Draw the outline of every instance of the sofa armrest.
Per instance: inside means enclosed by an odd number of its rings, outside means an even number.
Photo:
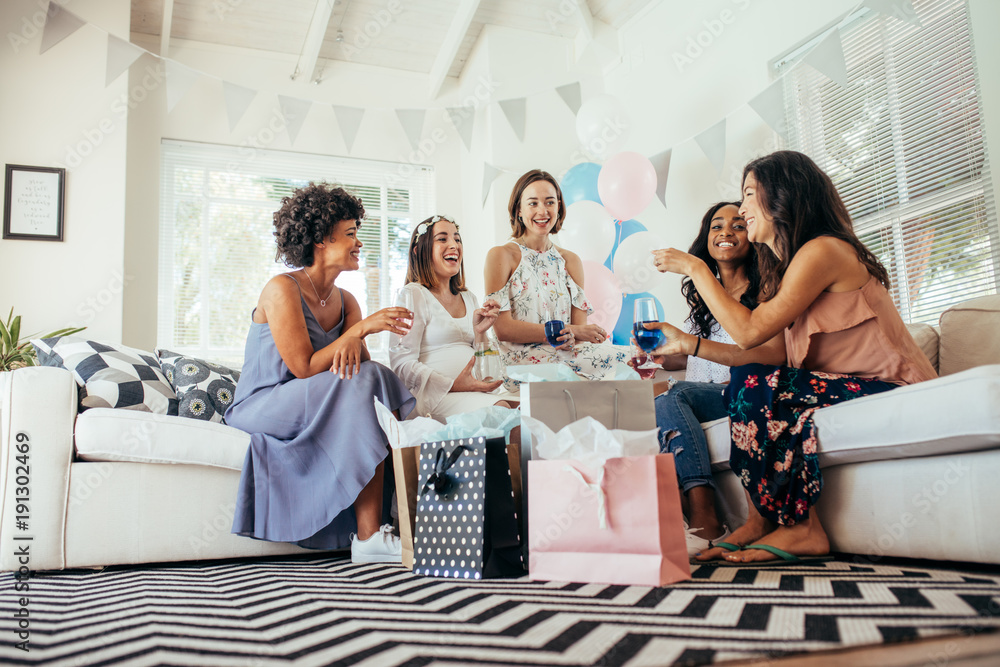
[[[78,390],[72,374],[64,369],[49,367],[29,367],[6,373],[0,383],[0,571],[13,571],[25,566],[33,571],[64,568],[64,533],[70,465],[73,457],[73,429],[77,412]]]

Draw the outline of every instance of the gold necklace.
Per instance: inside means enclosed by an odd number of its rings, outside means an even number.
[[[327,301],[333,294],[336,289],[335,283],[330,293],[326,299],[322,299],[319,294],[314,283],[306,270],[303,267],[302,271],[307,277],[319,301],[321,307],[325,307],[327,305]]]

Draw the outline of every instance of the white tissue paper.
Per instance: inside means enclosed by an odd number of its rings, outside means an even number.
[[[564,364],[528,364],[526,365],[514,365],[506,367],[506,374],[510,379],[522,382],[567,381],[577,381],[582,379]]]
[[[616,381],[621,380],[642,380],[641,376],[631,367],[624,363],[618,362],[602,376],[601,380],[604,381],[612,380]]]
[[[488,439],[493,438],[508,438],[510,431],[520,424],[520,414],[519,410],[494,405],[447,417],[447,423],[444,427],[439,424],[437,430],[424,434],[425,441],[430,442],[466,438],[484,437]]]
[[[373,398],[377,419],[388,440],[390,447],[398,449],[408,447],[417,446],[426,441],[425,435],[443,427],[442,423],[428,417],[419,417],[401,422],[377,398]]]
[[[522,428],[530,433],[534,441],[532,458],[546,460],[572,459],[588,467],[599,468],[610,458],[652,455],[659,454],[658,430],[632,431],[617,429],[608,429],[592,417],[585,417],[566,426],[556,433],[539,420],[521,415]]]

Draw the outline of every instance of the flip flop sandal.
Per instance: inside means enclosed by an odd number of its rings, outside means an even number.
[[[757,567],[779,567],[828,562],[834,560],[834,556],[797,556],[773,546],[764,544],[752,544],[742,547],[743,550],[764,550],[778,557],[778,559],[767,561],[735,562],[726,560],[718,561],[719,566],[752,568]]]
[[[709,549],[717,547],[720,547],[730,552],[740,551],[744,547],[723,541],[713,541],[709,540]],[[706,561],[692,560],[691,564],[711,566],[728,563],[729,562],[722,559],[715,559]]]

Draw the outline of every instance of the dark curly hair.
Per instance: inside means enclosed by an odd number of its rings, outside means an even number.
[[[793,151],[778,151],[747,163],[743,171],[743,184],[749,174],[753,174],[757,183],[756,194],[759,205],[773,219],[775,253],[768,246],[761,244],[757,248],[761,281],[760,300],[765,301],[774,297],[793,257],[806,242],[821,236],[830,236],[844,241],[852,245],[859,259],[874,276],[889,290],[890,282],[888,273],[880,261],[860,240],[854,231],[851,217],[832,180],[805,154]]]
[[[282,199],[281,206],[274,214],[274,234],[277,246],[276,259],[292,269],[312,266],[314,259],[314,245],[322,242],[329,237],[337,223],[344,220],[356,221],[359,229],[365,213],[361,199],[353,195],[342,187],[310,182],[308,186],[298,189],[290,196]]]
[[[716,320],[700,295],[690,277],[685,276],[682,280],[681,290],[690,308],[690,313],[687,320],[692,326],[692,332],[701,337],[706,338],[710,336]],[[724,202],[713,204],[703,216],[699,233],[687,252],[692,255],[702,259],[717,277],[719,277],[718,264],[708,250],[708,236],[712,221],[716,213],[725,206],[740,207],[740,202]],[[749,284],[740,299],[741,304],[752,310],[757,307],[757,298],[760,286],[760,276],[757,266],[755,244],[750,244],[751,249],[745,260],[745,269]]]

